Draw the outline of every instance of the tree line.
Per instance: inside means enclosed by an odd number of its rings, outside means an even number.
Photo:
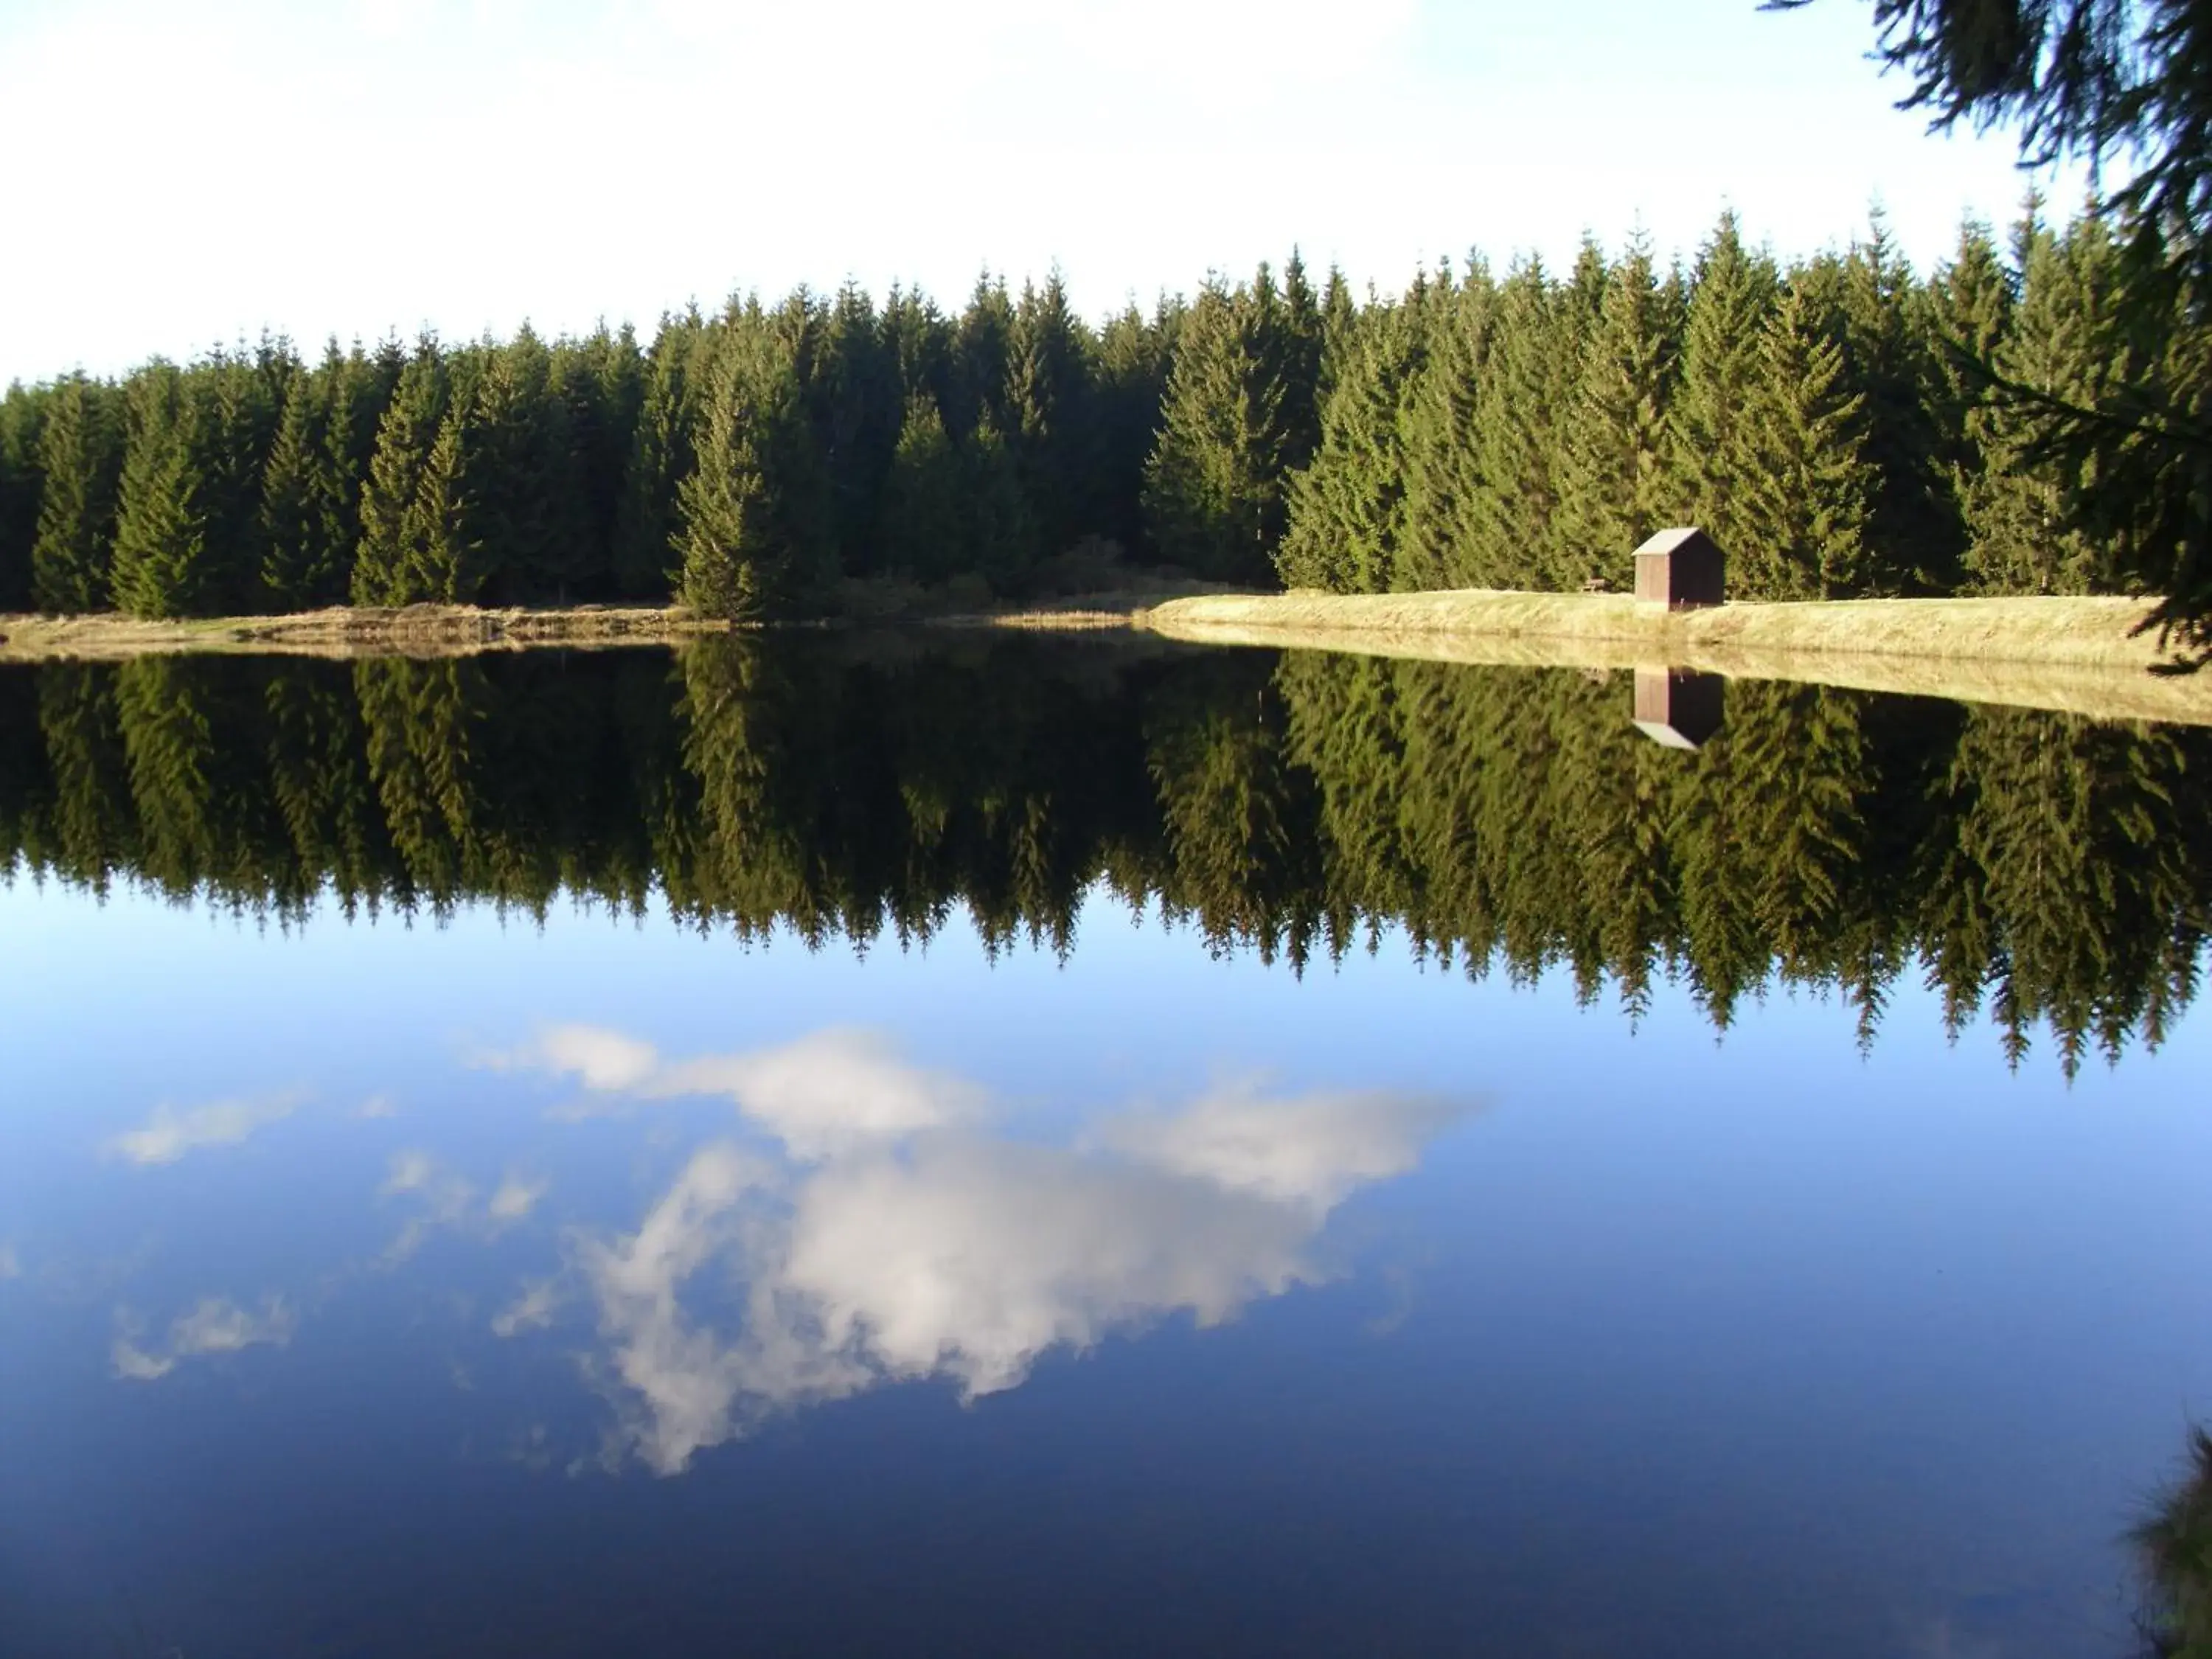
[[[2065,1068],[2160,1038],[2194,998],[2212,898],[2212,733],[1747,680],[1730,684],[1724,732],[1695,755],[1660,749],[1632,727],[1627,678],[1258,651],[1190,653],[981,636],[927,652],[904,635],[860,634],[775,642],[710,638],[681,650],[337,662],[173,656],[0,671],[0,867],[103,890],[114,883],[301,922],[326,900],[349,913],[439,914],[480,900],[542,915],[564,895],[628,915],[665,905],[692,926],[829,941],[926,941],[960,907],[994,950],[1029,940],[1066,951],[1094,892],[1189,922],[1216,949],[1251,951],[1303,970],[1402,928],[1418,952],[1472,974],[1567,972],[1586,998],[1613,991],[1634,1013],[1670,975],[1687,984],[1718,1029],[1774,982],[1842,990],[1870,1036],[1906,975],[1936,986],[1953,1028],[1986,1013],[2015,1060],[2046,1030]]]
[[[1626,585],[1632,548],[1665,523],[1701,523],[1730,555],[1730,591],[1741,597],[2120,592],[2138,582],[2146,549],[2081,507],[2081,463],[2050,452],[2033,411],[1990,392],[1990,374],[2088,404],[2208,343],[2178,308],[2160,328],[2119,304],[2123,245],[2101,217],[2052,228],[2032,203],[2004,246],[1971,223],[1953,257],[1921,278],[1899,258],[1879,222],[1850,247],[1782,266],[1724,216],[1691,263],[1662,269],[1639,240],[1610,258],[1592,241],[1564,274],[1526,258],[1498,276],[1480,257],[1419,273],[1401,295],[1355,296],[1339,271],[1316,286],[1298,258],[1090,325],[1061,287],[981,281],[957,315],[906,289],[878,304],[857,288],[665,316],[648,344],[627,328],[573,338],[331,346],[310,364],[282,339],[141,368],[113,382],[75,373],[0,398],[0,608],[179,617],[354,605],[678,600],[707,614],[745,618],[834,610],[840,580],[880,578],[1016,592],[1073,548],[1108,549],[1213,580],[1346,591]]]

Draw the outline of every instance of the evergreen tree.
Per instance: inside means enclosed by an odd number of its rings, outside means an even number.
[[[850,282],[841,289],[827,316],[815,365],[811,404],[817,442],[823,454],[835,517],[833,530],[841,566],[849,574],[863,574],[879,567],[882,556],[873,535],[882,507],[882,492],[905,414],[906,395],[896,362],[869,296]]]
[[[1404,422],[1406,495],[1404,539],[1397,563],[1401,585],[1426,587],[1508,586],[1526,579],[1524,570],[1486,559],[1480,506],[1486,488],[1480,467],[1478,405],[1486,376],[1497,289],[1480,257],[1471,257],[1464,282],[1439,296],[1421,372],[1410,391]]]
[[[1747,597],[1780,599],[1833,598],[1864,592],[1874,574],[1865,532],[1879,474],[1864,452],[1863,397],[1845,387],[1843,349],[1833,324],[1815,313],[1804,286],[1792,283],[1761,330],[1759,376],[1748,410],[1754,441],[1744,502],[1747,539],[1741,550],[1731,550],[1731,586]]]
[[[1971,219],[1962,225],[1957,252],[1929,283],[1923,310],[1923,321],[1931,338],[1934,375],[1929,386],[1930,416],[1938,445],[1937,463],[1953,497],[1952,510],[1965,522],[1966,493],[1985,464],[1984,445],[1990,416],[1987,368],[2009,328],[2015,296],[2012,277],[1986,226]]]
[[[1939,375],[1924,329],[1913,316],[1917,289],[1876,212],[1867,237],[1854,245],[1843,266],[1842,308],[1846,374],[1851,390],[1866,399],[1868,453],[1879,475],[1867,532],[1874,553],[1873,579],[1893,592],[1944,591],[1955,584],[1963,539],[1948,483],[1938,471],[1940,436],[1929,414],[1928,390]]]
[[[1009,335],[1005,428],[1037,531],[1039,553],[1048,556],[1062,552],[1098,522],[1091,488],[1097,464],[1091,392],[1093,341],[1069,305],[1064,286],[1056,270],[1041,289],[1025,285]]]
[[[713,341],[696,311],[664,319],[647,357],[617,527],[614,566],[617,592],[626,597],[665,596],[675,585],[680,510],[677,495],[681,481],[694,470],[693,431],[698,389],[705,379],[697,371],[713,350]]]
[[[1215,579],[1250,580],[1264,577],[1285,523],[1283,409],[1285,393],[1279,358],[1260,329],[1261,311],[1249,295],[1213,283],[1203,290],[1184,322],[1169,377],[1156,445],[1147,465],[1143,501],[1151,540],[1164,558]]]
[[[39,457],[46,406],[51,396],[46,388],[28,389],[12,383],[0,403],[0,613],[29,609],[32,598],[33,547],[36,538],[43,477]]]
[[[943,581],[956,572],[964,554],[963,524],[966,493],[961,464],[933,397],[919,390],[910,397],[883,493],[883,514],[878,540],[884,568],[927,582]]]
[[[199,392],[175,366],[159,362],[133,376],[126,390],[128,436],[120,484],[111,581],[118,607],[138,617],[170,618],[200,614],[214,595],[216,568],[210,554],[204,478],[198,465],[208,413]]]
[[[353,549],[351,481],[344,475],[345,446],[333,431],[336,406],[349,395],[344,364],[333,343],[319,368],[294,376],[264,475],[260,507],[263,558],[259,585],[277,610],[301,610],[341,602],[345,594]]]
[[[406,605],[423,597],[410,587],[410,567],[416,563],[410,543],[421,521],[413,514],[431,452],[440,439],[448,403],[446,368],[435,341],[425,337],[406,362],[381,418],[360,503],[361,537],[350,583],[353,603],[368,606]],[[459,456],[449,450],[448,463],[458,464]]]
[[[1396,306],[1372,308],[1363,317],[1355,346],[1346,352],[1322,416],[1322,442],[1312,465],[1291,479],[1289,532],[1283,540],[1277,563],[1286,586],[1323,586],[1339,592],[1390,592],[1415,585],[1422,570],[1417,557],[1409,560],[1405,526],[1406,465],[1401,425],[1403,407],[1420,373],[1425,347],[1426,295],[1423,287]]]
[[[1668,459],[1667,415],[1679,343],[1671,334],[1649,252],[1639,242],[1608,272],[1600,310],[1583,352],[1580,380],[1561,427],[1560,539],[1554,574],[1564,587],[1602,577],[1619,588],[1632,584],[1632,553],[1649,535],[1674,515],[1665,464]]]
[[[963,488],[968,519],[966,568],[981,575],[997,591],[1006,591],[1016,583],[1030,562],[1038,534],[1027,491],[1024,488],[1018,459],[988,412],[961,447]]]
[[[1164,299],[1152,318],[1147,319],[1132,304],[1108,322],[1100,337],[1096,401],[1097,438],[1095,494],[1100,529],[1127,550],[1137,550],[1144,538],[1141,497],[1146,459],[1150,453],[1167,383],[1176,322]]]
[[[1555,290],[1540,261],[1534,259],[1514,268],[1498,290],[1494,331],[1476,394],[1472,428],[1473,468],[1481,484],[1471,504],[1474,568],[1498,586],[1550,586],[1557,564],[1551,550],[1559,532],[1559,432],[1566,388],[1558,357],[1562,348],[1577,342],[1578,331],[1566,296]]]
[[[122,424],[112,390],[78,372],[54,383],[39,446],[41,493],[32,559],[33,604],[47,613],[81,613],[106,609],[112,602],[111,569],[114,518],[123,450]]]
[[[1734,213],[1725,213],[1702,251],[1686,314],[1680,385],[1671,406],[1668,449],[1673,494],[1689,521],[1704,528],[1730,558],[1751,555],[1757,531],[1749,498],[1755,482],[1757,434],[1751,413],[1761,373],[1762,339],[1778,299],[1778,277],[1770,259],[1743,248]]]
[[[772,615],[803,602],[826,578],[834,551],[823,541],[826,492],[815,439],[803,404],[799,338],[793,331],[748,315],[721,330],[702,400],[695,469],[679,487],[682,601],[701,615],[738,620]]]
[[[1964,563],[1975,586],[1996,592],[2081,594],[2120,587],[2111,547],[2090,534],[2070,510],[2082,482],[2082,459],[2043,453],[2038,416],[2013,399],[1998,399],[1976,412],[1980,465],[1965,477],[1960,496],[1969,539]],[[2021,289],[2004,335],[1990,356],[2004,380],[2087,408],[2109,401],[2127,367],[2124,355],[2112,349],[2120,275],[2119,251],[2102,221],[2084,218],[2062,239],[2030,216],[2019,233]]]

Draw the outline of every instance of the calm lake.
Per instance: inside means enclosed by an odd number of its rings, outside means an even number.
[[[180,658],[0,670],[0,1655],[205,1656],[638,1654],[2130,1656],[2142,1597],[2127,1540],[2212,1405],[2212,1024],[2194,1005],[2212,907],[2212,732],[1754,682],[1684,686],[1644,731],[1632,678],[947,633],[420,662]]]

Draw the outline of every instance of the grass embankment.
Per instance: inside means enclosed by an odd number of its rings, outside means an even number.
[[[0,616],[0,660],[111,659],[149,653],[185,652],[329,656],[450,655],[554,645],[594,647],[666,642],[728,626],[665,607],[582,606],[553,611],[423,605],[396,609],[341,607],[282,615],[156,621],[107,613],[72,616]]]
[[[2168,678],[2149,672],[2167,659],[2153,635],[2133,633],[2151,602],[2122,598],[2018,598],[1753,603],[1672,613],[1641,611],[1630,596],[1468,591],[1382,595],[1218,595],[1170,601],[1133,619],[1154,631],[1189,642],[1316,648],[1469,663],[1615,669],[1646,665],[1686,667],[1737,678],[1786,679],[1887,692],[2047,708],[2094,716],[2212,724],[2212,672]]]

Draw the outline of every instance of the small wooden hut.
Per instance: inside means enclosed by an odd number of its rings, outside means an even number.
[[[1636,599],[1638,606],[1674,611],[1720,605],[1724,599],[1724,561],[1720,549],[1703,531],[1692,526],[1663,529],[1651,535],[1635,552]]]
[[[1633,725],[1647,737],[1668,748],[1696,750],[1721,730],[1724,719],[1724,679],[1722,676],[1685,669],[1639,665],[1634,672]]]

